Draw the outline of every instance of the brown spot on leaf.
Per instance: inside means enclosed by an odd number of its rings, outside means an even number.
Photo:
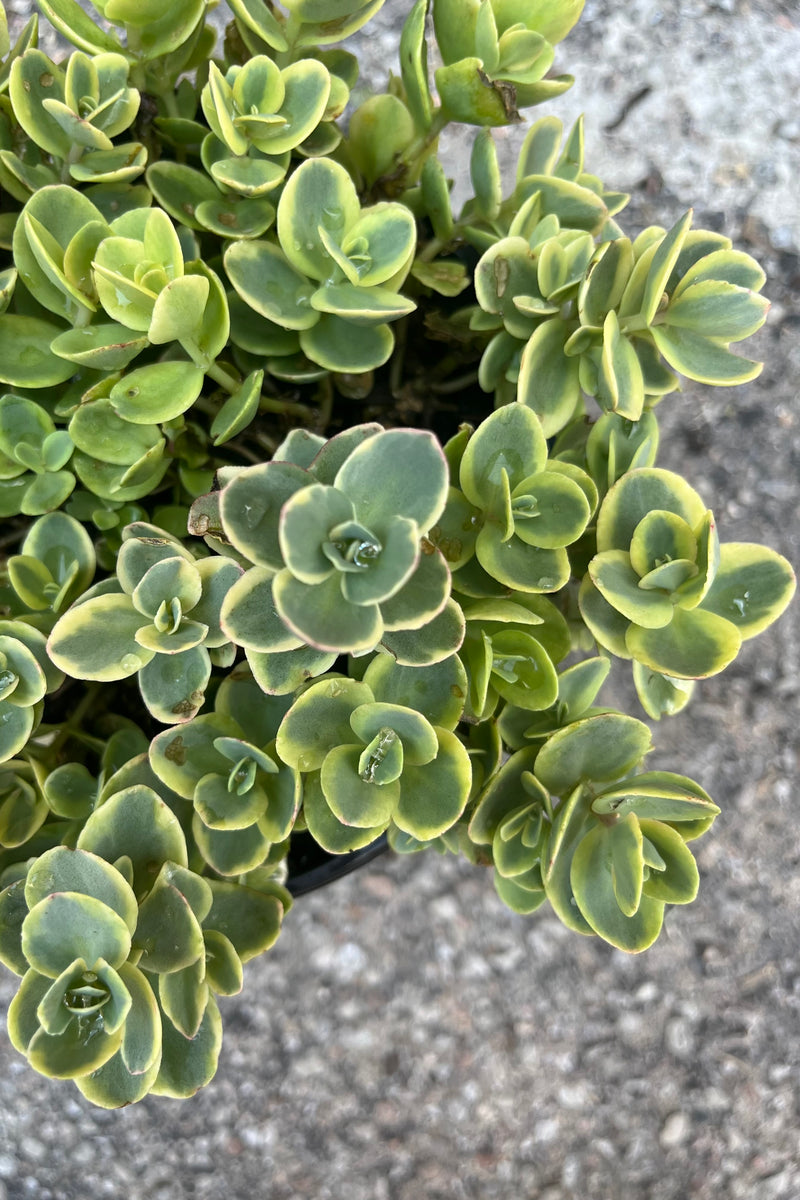
[[[167,760],[175,763],[180,766],[185,763],[187,755],[182,736],[178,735],[168,743],[164,753]]]

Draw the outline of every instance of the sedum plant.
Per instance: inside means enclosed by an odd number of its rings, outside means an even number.
[[[222,1040],[218,999],[241,988],[243,963],[271,946],[301,884],[295,866],[302,856],[349,865],[353,852],[378,847],[459,853],[491,871],[500,900],[523,915],[547,904],[570,929],[636,953],[655,941],[670,906],[691,902],[699,886],[692,846],[721,811],[699,784],[677,772],[646,769],[652,722],[683,709],[700,680],[719,672],[787,607],[795,587],[791,566],[769,547],[721,541],[705,490],[658,466],[658,406],[687,380],[725,386],[755,379],[760,366],[732,349],[765,321],[762,268],[718,233],[692,228],[692,216],[629,236],[617,221],[628,200],[585,169],[582,127],[528,112],[569,88],[570,76],[552,73],[557,47],[579,17],[583,0],[410,0],[387,90],[364,98],[348,39],[382,7],[383,0],[230,0],[222,38],[206,0],[97,0],[91,16],[73,0],[38,0],[42,13],[74,48],[56,64],[39,49],[37,15],[12,40],[0,6],[0,679],[0,960],[21,980],[8,1014],[9,1038],[36,1071],[74,1083],[92,1103],[114,1108],[153,1094],[186,1097],[212,1079]],[[472,127],[471,196],[457,212],[437,151],[440,132],[455,121]],[[523,123],[514,183],[503,185],[492,129]],[[637,700],[631,714],[602,703],[602,685],[629,662]]]

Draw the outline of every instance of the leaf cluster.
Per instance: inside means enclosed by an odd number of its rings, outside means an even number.
[[[8,1016],[11,1042],[38,1072],[73,1081],[93,1103],[116,1108],[147,1095],[189,1096],[213,1077],[222,1035],[217,999],[241,988],[243,963],[272,946],[290,902],[288,864],[294,837],[308,834],[326,856],[347,855],[385,836],[395,851],[458,853],[491,870],[499,897],[518,913],[548,904],[568,928],[636,953],[656,939],[669,906],[691,902],[699,884],[691,846],[721,810],[683,774],[645,769],[651,731],[641,720],[603,705],[599,692],[615,661],[628,662],[643,710],[653,721],[684,708],[699,680],[723,670],[791,601],[793,568],[769,547],[721,541],[707,503],[683,477],[658,467],[658,405],[686,379],[727,386],[755,379],[760,366],[731,350],[765,321],[762,268],[719,234],[692,228],[692,216],[629,238],[617,220],[628,200],[585,168],[582,122],[566,133],[554,115],[532,122],[521,142],[513,187],[505,191],[492,130],[521,123],[523,110],[559,96],[572,78],[553,74],[556,47],[581,15],[583,0],[414,0],[400,35],[398,70],[381,93],[364,97],[355,55],[339,44],[379,11],[384,0],[229,0],[229,24],[219,44],[206,0],[97,0],[91,16],[74,0],[39,0],[41,11],[75,49],[56,64],[40,50],[35,16],[12,44],[0,5],[0,510],[5,523],[0,564],[0,960],[21,979]],[[458,212],[438,150],[441,131],[456,121],[473,127],[470,197]]]

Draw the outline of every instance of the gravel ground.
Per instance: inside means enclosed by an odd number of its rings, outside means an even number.
[[[247,969],[244,993],[224,1003],[225,1040],[218,1077],[204,1092],[183,1105],[156,1098],[116,1114],[91,1109],[73,1089],[35,1077],[3,1039],[0,1048],[0,1200],[69,1200],[87,1195],[173,1200],[261,1197],[277,1200],[731,1200],[799,1200],[800,1054],[800,855],[793,819],[798,783],[798,604],[774,628],[746,649],[724,676],[703,684],[689,712],[657,729],[655,763],[694,775],[724,809],[712,835],[699,846],[702,892],[694,906],[670,913],[660,942],[643,956],[630,957],[569,933],[551,916],[517,917],[500,906],[485,875],[455,860],[386,858],[297,904],[273,953]],[[768,364],[756,383],[733,390],[691,388],[665,402],[663,465],[682,470],[714,507],[724,540],[762,540],[800,563],[800,422],[795,381],[800,367],[800,216],[798,212],[800,24],[796,0],[588,0],[584,20],[559,55],[580,83],[553,108],[566,121],[586,111],[588,163],[612,185],[633,191],[628,227],[671,222],[693,202],[700,222],[722,228],[763,261],[770,275],[771,320],[752,345]],[[388,62],[404,3],[389,0],[367,47],[374,62]],[[0,982],[0,1002],[7,1005],[15,984]]]

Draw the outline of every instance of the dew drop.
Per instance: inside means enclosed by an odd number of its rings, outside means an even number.
[[[127,653],[120,659],[119,666],[127,673],[132,673],[138,670],[142,665],[142,660],[138,655],[131,653]]]
[[[352,562],[359,567],[366,567],[379,556],[381,549],[380,545],[370,541],[361,541],[356,547],[352,556]]]
[[[0,672],[0,699],[3,699],[11,693],[17,687],[19,680],[17,675],[12,670],[4,670]]]
[[[242,515],[245,525],[250,529],[256,528],[263,518],[266,512],[266,505],[262,502],[258,501],[254,501],[243,505]]]
[[[732,609],[741,617],[745,617],[747,612],[747,603],[750,599],[750,595],[749,591],[745,591],[742,597],[735,597],[731,602]]]

